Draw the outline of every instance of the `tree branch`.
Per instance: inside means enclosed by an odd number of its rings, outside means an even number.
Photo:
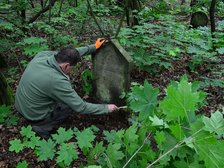
[[[105,36],[104,32],[103,31],[100,26],[100,25],[97,20],[94,14],[90,3],[89,0],[87,0],[88,5],[90,10],[90,13],[98,27],[102,35]]]
[[[151,136],[151,131],[144,140],[142,144],[131,157],[122,168],[125,168],[130,162],[134,157],[142,148],[145,144],[147,139],[149,139]]]
[[[33,17],[28,21],[28,24],[32,23],[38,19],[38,17],[39,17],[44,13],[50,9],[52,7],[53,7],[56,1],[57,0],[50,0],[48,5],[45,7],[40,11]]]
[[[153,165],[160,161],[160,160],[170,153],[175,149],[179,148],[183,143],[192,138],[193,138],[193,136],[197,134],[203,130],[203,128],[200,129],[196,132],[187,138],[184,139],[178,143],[172,148],[166,152],[162,155],[158,157],[155,161],[150,164],[149,164],[147,168],[151,168],[152,166]]]

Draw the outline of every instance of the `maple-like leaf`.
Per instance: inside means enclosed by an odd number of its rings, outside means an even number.
[[[67,143],[62,143],[60,147],[59,146],[59,151],[57,152],[58,156],[56,161],[58,162],[56,163],[60,163],[62,162],[67,166],[69,166],[74,159],[75,161],[78,157],[77,152],[75,146],[75,144],[74,143],[70,143],[66,144]]]
[[[139,137],[136,132],[137,132],[137,124],[135,124],[133,125],[126,130],[124,136],[124,143],[126,147],[127,152],[131,155],[131,154],[135,153],[134,152],[138,147],[138,137]]]
[[[168,128],[168,126],[166,122],[162,119],[158,118],[155,114],[153,117],[149,116],[150,121],[152,121],[152,126],[159,126],[163,127]]]
[[[149,84],[146,80],[144,83],[144,87],[142,88],[137,86],[133,87],[132,92],[132,97],[130,101],[130,108],[135,112],[140,112],[139,116],[141,120],[142,119],[143,119],[151,115],[153,115],[152,114],[154,110],[157,105],[157,97],[159,92],[158,88],[156,88],[154,89],[151,84]]]
[[[119,160],[122,160],[125,155],[124,155],[122,151],[120,151],[121,145],[122,144],[109,144],[106,150],[106,153],[109,158],[109,160],[112,166],[113,165],[115,168],[116,166],[117,165]]]
[[[11,116],[11,107],[10,106],[2,105],[0,107],[0,123],[4,123],[6,119],[10,114]]]
[[[103,146],[103,142],[98,143],[98,141],[95,146],[94,145],[94,149],[93,147],[88,155],[88,161],[92,163],[95,161],[97,161],[102,153],[105,151],[105,147]]]
[[[166,140],[165,133],[162,131],[156,131],[155,136],[154,137],[158,145],[158,146],[162,151],[161,144]]]
[[[196,141],[195,145],[197,149],[197,151],[199,155],[200,160],[203,160],[205,163],[205,167],[212,168],[223,168],[224,166],[224,158],[222,154],[224,153],[224,142],[222,141],[217,140],[214,138],[208,138],[207,136],[207,139],[201,140]],[[199,136],[198,140],[200,138]]]
[[[41,140],[38,144],[38,146],[36,150],[35,149],[35,153],[38,155],[38,160],[41,161],[45,161],[49,159],[53,159],[53,158],[55,154],[55,143],[50,139],[47,140],[49,141],[43,140]]]
[[[184,137],[184,133],[182,128],[181,125],[177,124],[172,124],[174,125],[169,125],[169,128],[174,136],[179,140],[182,140]]]
[[[107,131],[104,130],[103,133],[105,137],[103,138],[106,140],[108,141],[106,142],[112,143],[110,142],[114,142],[116,134],[116,131],[115,130]]]
[[[224,120],[223,115],[222,113],[217,111],[217,112],[211,114],[211,117],[209,118],[205,116],[203,118],[203,122],[205,125],[204,130],[206,130],[212,133],[213,132],[214,132],[220,137],[224,135]]]
[[[16,116],[10,116],[5,122],[7,126],[16,125],[17,125],[18,119],[18,117]]]
[[[156,159],[156,152],[154,152],[152,148],[148,145],[144,145],[142,149],[139,151],[138,155],[141,159],[142,160],[138,160],[138,161],[140,165],[137,166],[140,167],[148,167],[145,165],[147,165],[150,160],[150,162]]]
[[[177,83],[177,85],[173,83],[169,85],[166,91],[167,96],[164,99],[160,104],[160,106],[165,114],[167,115],[167,120],[175,120],[179,118],[186,118],[188,122],[195,120],[195,114],[194,112],[197,108],[197,104],[202,101],[201,98],[201,93],[196,91],[193,91],[192,87],[192,83],[188,83],[188,82],[185,76],[181,79],[181,81]]]
[[[60,144],[69,140],[73,137],[73,131],[70,129],[66,131],[65,128],[60,127],[57,131],[58,134],[54,134],[52,135],[53,139],[57,142],[56,143]]]
[[[16,167],[17,168],[27,168],[28,166],[27,160],[26,162],[25,160],[23,161],[18,163]]]
[[[86,148],[92,147],[92,142],[94,141],[95,137],[94,133],[93,132],[90,128],[86,128],[88,129],[84,129],[82,132],[78,131],[75,133],[78,145],[81,149]]]
[[[24,141],[23,145],[24,143],[24,147],[25,146],[29,148],[34,149],[39,142],[40,141],[40,137],[38,136],[32,136],[28,141],[28,139]]]
[[[21,140],[17,139],[13,139],[15,140],[12,140],[8,143],[10,144],[9,151],[16,151],[14,152],[19,153],[22,149],[23,151],[24,146],[21,142]]]
[[[30,138],[35,136],[35,134],[32,130],[32,128],[30,125],[26,127],[22,127],[20,133],[21,135],[27,138]]]

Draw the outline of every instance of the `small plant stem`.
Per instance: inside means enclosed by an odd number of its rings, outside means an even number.
[[[109,168],[113,168],[113,167],[108,156],[105,154],[107,153],[103,153],[108,161],[109,165]]]
[[[188,138],[184,139],[178,143],[172,148],[165,153],[159,157],[153,162],[150,164],[149,164],[147,168],[150,168],[164,157],[170,153],[175,149],[179,148],[183,143],[189,139],[190,139],[195,135],[201,131],[202,131],[203,128],[200,129],[196,132],[190,136]]]
[[[103,36],[105,36],[105,35],[101,27],[100,26],[100,25],[97,20],[95,16],[90,3],[89,0],[87,0],[88,5],[89,7],[90,13],[92,16],[100,31]]]
[[[125,168],[135,156],[142,148],[145,144],[147,139],[150,138],[151,134],[150,132],[144,140],[142,144],[130,158],[125,164],[122,168]]]

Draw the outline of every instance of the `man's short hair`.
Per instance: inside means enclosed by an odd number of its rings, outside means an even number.
[[[60,50],[55,56],[56,61],[59,63],[68,63],[71,65],[69,66],[73,66],[75,65],[82,60],[81,59],[79,52],[72,46],[67,46],[69,47],[65,47]]]

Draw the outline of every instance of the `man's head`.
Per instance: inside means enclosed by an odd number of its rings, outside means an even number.
[[[81,61],[81,58],[79,53],[74,47],[70,46],[68,47],[66,47],[60,50],[55,56],[55,58],[63,72],[68,75],[69,74],[71,73],[72,69],[77,63]]]

